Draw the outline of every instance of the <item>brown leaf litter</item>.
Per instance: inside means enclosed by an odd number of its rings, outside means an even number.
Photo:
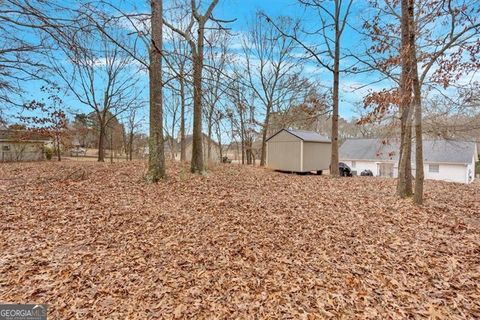
[[[169,179],[156,185],[147,185],[142,178],[146,168],[143,162],[108,164],[69,162],[61,163],[0,164],[0,302],[23,303],[48,303],[51,319],[89,318],[93,319],[224,318],[282,318],[319,319],[328,318],[401,319],[405,318],[456,319],[480,318],[480,184],[467,185],[426,181],[426,204],[418,208],[409,201],[394,197],[395,181],[391,179],[360,177],[335,179],[324,176],[303,176],[273,172],[265,169],[228,165],[216,166],[206,177],[190,175],[186,166],[170,164]]]

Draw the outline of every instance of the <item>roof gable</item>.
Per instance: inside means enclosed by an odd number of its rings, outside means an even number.
[[[305,142],[315,142],[330,143],[331,141],[327,137],[323,136],[317,132],[300,130],[288,129],[281,129],[281,130],[277,132],[268,138],[266,141],[268,141],[279,134],[281,132],[286,132],[300,139]]]

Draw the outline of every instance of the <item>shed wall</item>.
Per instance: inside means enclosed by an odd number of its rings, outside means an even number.
[[[303,172],[312,171],[325,170],[329,169],[331,154],[331,144],[329,143],[307,142],[303,142]]]
[[[279,140],[275,139],[283,133],[278,134],[278,135],[267,142],[267,167],[276,170],[291,171],[298,172],[302,171],[301,166],[301,161],[300,157],[301,153],[301,147],[302,141],[292,136],[297,141],[289,141],[283,137],[279,137]]]

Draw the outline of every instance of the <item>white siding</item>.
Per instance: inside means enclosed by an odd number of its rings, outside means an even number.
[[[463,183],[468,183],[467,178],[467,166],[463,164],[436,164],[439,168],[438,172],[430,172],[428,163],[424,165],[424,171],[425,179],[438,180]]]
[[[356,162],[355,168],[352,168],[352,161],[350,160],[340,160],[340,162],[343,162],[349,166],[352,170],[357,172],[357,175],[360,175],[361,172],[365,170],[371,170],[374,176],[378,176],[379,175],[377,163],[372,161],[352,160]]]
[[[329,169],[331,154],[331,143],[303,142],[303,171],[314,171],[325,170]]]
[[[278,170],[298,172],[302,171],[301,155],[302,141],[298,137],[294,136],[287,132],[281,131],[267,142],[267,167],[274,170]]]
[[[462,164],[445,164],[433,163],[439,166],[439,173],[429,172],[429,163],[424,163],[424,173],[425,179],[434,180],[439,180],[452,182],[465,183],[469,183],[473,181],[474,171],[474,161],[472,158],[472,163],[468,165]],[[356,170],[358,176],[364,170],[371,170],[375,176],[379,176],[379,169],[376,161],[368,161],[356,160],[356,168],[352,168],[352,170]],[[399,165],[395,164],[394,171],[394,177],[398,177],[398,166]],[[352,160],[339,160],[341,161],[352,167]],[[472,180],[469,181],[469,169],[472,173]],[[412,174],[415,175],[415,170],[412,168]]]

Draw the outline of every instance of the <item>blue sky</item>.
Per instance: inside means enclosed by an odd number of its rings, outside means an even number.
[[[286,16],[302,21],[302,24],[311,30],[321,25],[318,13],[311,10],[306,10],[295,0],[221,0],[214,12],[215,17],[222,19],[237,19],[229,25],[233,33],[239,35],[233,44],[239,47],[241,33],[248,31],[248,22],[254,21],[256,11],[261,10],[273,19],[279,16]],[[340,116],[346,119],[351,119],[358,116],[356,107],[362,106],[363,98],[371,91],[378,91],[392,87],[392,83],[385,81],[380,81],[380,74],[364,73],[355,75],[351,74],[342,74],[340,81]],[[350,25],[346,29],[342,39],[342,49],[344,53],[350,50],[360,54],[370,43],[353,28],[361,29],[362,19],[368,19],[369,11],[366,1],[355,0],[349,21]],[[332,88],[332,74],[311,61],[306,66],[306,76],[320,81],[323,87]],[[125,12],[136,12],[149,13],[149,3],[145,0],[111,0],[112,3],[123,8]],[[37,100],[43,96],[39,89],[42,84],[33,82],[22,83],[25,93],[22,98],[26,101]],[[69,94],[63,98],[70,110],[87,113],[92,112],[90,108],[81,104]],[[143,77],[142,82],[145,89],[145,98],[148,99],[148,77],[146,73],[136,73]],[[462,80],[465,84],[469,78],[480,82],[480,72],[476,72]],[[438,33],[443,31],[441,23],[434,21],[430,27]],[[305,43],[318,44],[320,39],[309,36],[304,38]],[[341,63],[342,67],[347,67],[352,64],[353,59],[346,59]],[[454,93],[452,88],[445,89],[437,87],[443,93],[449,95]],[[164,0],[164,7],[169,8],[171,0]],[[14,114],[19,109],[11,109],[9,114]],[[148,113],[146,107],[143,112],[145,119]],[[70,0],[66,3],[81,3],[74,0]],[[262,121],[262,115],[259,113],[258,120]],[[325,0],[326,3],[332,3],[332,0]],[[203,0],[205,4],[211,0]],[[147,131],[146,125],[142,131]],[[171,119],[167,118],[167,124]],[[51,0],[60,2],[62,0]]]
[[[242,32],[247,30],[247,22],[251,20],[257,10],[263,11],[272,18],[280,16],[286,16],[298,19],[311,30],[317,28],[321,24],[318,13],[310,9],[306,9],[295,0],[225,0],[221,1],[214,13],[216,17],[224,19],[238,19],[233,23],[228,25],[235,31]],[[376,78],[374,74],[351,75],[342,74],[341,78],[340,93],[341,97],[340,110],[340,115],[347,119],[359,116],[355,113],[354,106],[361,104],[363,98],[369,88],[377,90],[384,86],[389,87],[389,83],[377,84],[366,87],[368,88],[356,89],[360,86],[372,83]],[[347,26],[342,37],[342,47],[345,51],[350,50],[354,51],[365,45],[361,35],[352,28]],[[356,28],[360,27],[362,23],[360,16],[365,16],[367,12],[364,6],[364,1],[354,1],[349,18],[350,25]],[[309,75],[319,78],[326,87],[332,87],[333,77],[331,73],[319,67],[313,61],[308,64],[309,70],[318,70]],[[319,40],[311,36],[303,39],[307,42],[309,41],[314,43]],[[353,61],[344,60],[345,66]]]
[[[221,0],[214,13],[217,18],[226,19],[236,19],[236,21],[228,25],[234,33],[240,34],[247,31],[247,22],[251,22],[255,17],[255,12],[260,9],[273,18],[280,16],[288,16],[295,19],[299,19],[307,26],[312,28],[320,24],[317,13],[311,11],[307,11],[294,0],[265,0],[261,1],[249,0]],[[354,106],[360,104],[367,90],[365,89],[355,91],[354,88],[360,85],[366,84],[372,81],[372,75],[367,74],[360,76],[346,76],[342,75],[340,90],[340,115],[346,119],[350,119],[356,116],[354,112]],[[323,86],[327,87],[331,87],[332,83],[332,74],[318,66],[312,62],[307,65],[309,71],[308,76],[320,80]],[[343,47],[347,49],[357,47],[362,44],[360,36],[350,28],[347,28],[342,40]],[[36,83],[31,83],[26,85],[27,93],[26,100],[33,99],[37,99],[43,95],[39,90],[40,84]],[[70,95],[66,95],[64,99],[66,103],[71,109],[83,112],[89,112],[92,110],[87,107],[83,106]],[[131,9],[127,4],[130,0],[111,0],[127,10]],[[144,5],[141,1],[135,0],[133,3],[138,6],[136,10],[148,10],[147,1]],[[351,16],[354,23],[359,22],[357,17],[359,8],[354,6]],[[316,38],[306,38],[306,41],[316,42]],[[169,7],[169,1],[166,0],[164,6]],[[147,86],[147,76],[145,73],[145,86]],[[359,0],[354,2],[359,5]]]

